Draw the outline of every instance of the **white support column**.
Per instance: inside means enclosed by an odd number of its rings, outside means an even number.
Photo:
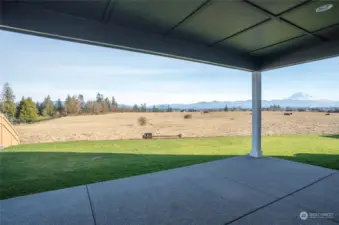
[[[256,72],[252,72],[252,150],[251,148],[250,156],[257,158],[262,156],[261,143],[261,72],[255,71]]]

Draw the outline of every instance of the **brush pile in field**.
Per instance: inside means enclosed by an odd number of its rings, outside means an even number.
[[[192,115],[190,114],[186,114],[185,116],[184,114],[184,119],[192,119]]]
[[[147,119],[144,117],[139,117],[138,120],[138,124],[141,126],[143,126],[147,124]]]

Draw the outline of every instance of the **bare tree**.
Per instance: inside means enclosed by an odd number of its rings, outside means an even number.
[[[80,113],[81,111],[81,106],[77,96],[72,96],[68,95],[65,102],[65,110],[67,113],[68,114],[72,115],[76,115]]]

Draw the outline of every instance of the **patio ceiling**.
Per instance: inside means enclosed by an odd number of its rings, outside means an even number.
[[[1,10],[0,24],[2,29],[98,45],[173,57],[251,71],[272,69],[339,55],[339,0],[325,1],[293,0],[246,0],[242,1],[230,0],[92,0],[58,0],[0,0]],[[317,8],[330,3],[333,8],[324,12],[316,12]]]

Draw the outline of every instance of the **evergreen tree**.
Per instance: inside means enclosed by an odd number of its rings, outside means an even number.
[[[78,97],[78,99],[80,103],[81,111],[84,112],[85,110],[85,103],[84,96],[81,94],[79,94]]]
[[[141,103],[140,110],[142,112],[146,112],[147,110],[146,103],[142,104]]]
[[[134,112],[138,112],[139,110],[139,108],[137,104],[135,104],[132,109]]]
[[[40,109],[40,103],[38,101],[36,104],[36,107],[38,115],[42,115],[40,113],[39,107]]]
[[[118,105],[118,104],[115,98],[114,97],[113,95],[112,100],[112,106],[113,106],[117,107]]]
[[[154,104],[152,110],[154,112],[158,112],[159,110],[158,109]]]
[[[9,118],[13,118],[15,116],[16,112],[16,105],[14,101],[15,101],[15,96],[13,92],[13,91],[9,85],[9,83],[5,83],[1,94],[0,106],[1,112],[2,112],[8,116]]]
[[[96,101],[99,102],[103,102],[104,98],[104,96],[102,94],[98,93],[97,92]]]
[[[105,107],[104,108],[108,107],[107,108],[107,112],[113,111],[112,110],[112,104],[109,98],[106,97],[104,101]]]
[[[172,112],[173,110],[168,104],[166,111],[168,112]]]
[[[118,104],[115,98],[114,97],[113,95],[111,103],[112,111],[117,111],[118,107]]]
[[[23,100],[21,109],[19,118],[21,121],[30,122],[35,121],[37,118],[37,112],[36,105],[31,98],[28,98]]]
[[[50,117],[54,116],[55,112],[55,109],[54,104],[51,99],[49,95],[44,99],[43,106],[43,110],[42,112],[43,116],[50,116]]]
[[[23,103],[25,99],[23,96],[22,98],[19,104],[18,103],[16,110],[16,114],[15,116],[18,120],[20,118],[20,114],[22,107]]]
[[[226,113],[228,110],[228,106],[226,104],[224,110]]]
[[[41,103],[37,102],[36,105],[37,110],[38,114],[38,115],[43,116],[43,110],[44,108],[43,103]]]
[[[64,111],[64,107],[60,99],[58,99],[55,106],[55,110],[60,114]]]

